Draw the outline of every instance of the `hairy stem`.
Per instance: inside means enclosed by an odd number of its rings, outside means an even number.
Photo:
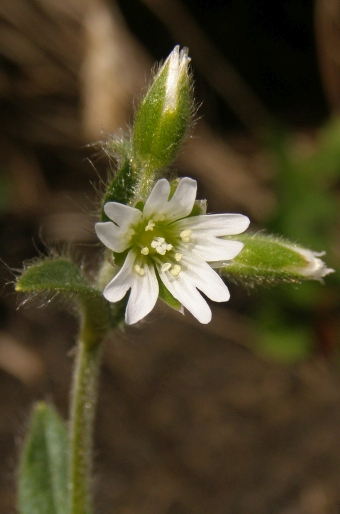
[[[86,331],[82,330],[81,338],[78,345],[71,400],[70,448],[70,514],[90,514],[92,510],[90,490],[90,485],[92,465],[93,425],[96,405],[98,380],[101,357],[101,352],[102,344],[97,341],[90,341],[86,335]]]

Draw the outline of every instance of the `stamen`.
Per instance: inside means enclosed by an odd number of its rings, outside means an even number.
[[[191,239],[190,237],[192,233],[192,230],[188,229],[184,230],[180,233],[180,236],[183,242],[187,243],[191,241]]]
[[[177,277],[181,271],[182,269],[180,265],[176,264],[175,264],[173,268],[173,269],[170,270],[170,272],[173,277]]]
[[[168,251],[172,250],[173,246],[174,245],[168,244],[166,246],[166,250]]]
[[[142,247],[141,254],[146,255],[150,254],[149,253],[149,249],[148,247],[144,247],[143,249]]]
[[[180,253],[176,253],[175,255],[175,259],[178,263],[182,258],[182,254]]]
[[[161,268],[161,271],[164,272],[168,271],[171,267],[171,263],[167,262],[168,263],[164,263]]]
[[[156,214],[153,218],[154,221],[156,222],[160,221],[164,221],[165,217],[163,214]]]
[[[145,275],[145,271],[140,265],[136,264],[133,267],[134,271],[141,276],[144,276]]]
[[[135,233],[135,230],[131,228],[129,229],[128,230],[126,234],[126,239],[129,241]]]
[[[156,247],[156,252],[161,255],[165,255],[166,251],[166,248],[164,244],[161,244]]]
[[[151,243],[151,247],[155,249],[157,253],[161,255],[165,255],[166,251],[172,248],[172,245],[168,245],[163,237],[155,237]]]
[[[155,226],[155,223],[151,218],[148,222],[147,226],[145,227],[145,231],[153,231],[153,230]]]

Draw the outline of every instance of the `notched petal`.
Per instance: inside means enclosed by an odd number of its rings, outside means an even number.
[[[143,214],[144,218],[150,218],[153,214],[162,212],[164,205],[168,200],[170,193],[170,185],[167,179],[163,179],[158,180],[153,189],[144,206]]]
[[[124,251],[128,248],[129,244],[126,238],[126,231],[116,225],[112,222],[100,222],[95,224],[95,230],[98,237],[105,246],[115,252],[120,253]]]
[[[132,286],[125,316],[125,320],[127,324],[133,324],[138,322],[150,313],[153,309],[158,298],[159,286],[153,266],[145,266],[145,276],[140,276],[137,274]]]
[[[174,220],[188,216],[191,212],[195,202],[197,191],[197,181],[187,177],[186,177],[181,179],[173,196],[170,200],[164,207],[162,213],[167,217]]]
[[[209,237],[211,238],[199,238],[192,250],[192,253],[198,256],[205,261],[209,262],[218,261],[226,261],[234,259],[241,251],[244,245],[242,242],[231,240],[225,240]]]
[[[195,216],[177,221],[176,224],[179,228],[184,228],[194,230],[196,234],[203,237],[208,236],[220,236],[235,235],[243,232],[248,228],[250,221],[248,217],[240,214],[230,214],[215,214]]]
[[[129,225],[137,223],[142,217],[141,212],[137,209],[133,207],[115,202],[109,202],[105,204],[104,209],[105,214],[116,224],[121,228],[125,228]]]
[[[135,259],[135,255],[130,250],[122,267],[119,271],[114,277],[108,284],[105,288],[103,292],[104,297],[109,301],[113,303],[119,301],[124,297],[126,293],[133,285],[134,280],[136,280],[137,274],[133,273],[133,266]]]

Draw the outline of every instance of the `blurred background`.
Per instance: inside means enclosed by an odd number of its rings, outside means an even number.
[[[180,176],[190,175],[199,181],[199,198],[207,198],[209,212],[242,212],[252,219],[251,229],[279,233],[316,251],[327,251],[327,266],[338,269],[340,249],[340,0],[195,0],[2,0],[0,4],[0,284],[0,512],[12,514],[15,510],[15,470],[32,403],[40,399],[50,400],[66,419],[76,326],[71,305],[64,306],[59,298],[27,301],[13,292],[13,280],[23,261],[51,252],[73,255],[90,273],[99,261],[100,249],[93,232],[100,184],[114,164],[109,162],[100,145],[113,133],[128,131],[137,104],[150,79],[153,63],[165,58],[177,43],[190,49],[198,110],[196,128],[174,166]],[[339,277],[336,273],[326,278],[326,284],[245,288],[230,283],[232,296],[227,305],[213,305],[213,322],[201,327],[188,313],[183,317],[160,304],[144,323],[120,332],[107,344],[102,373],[95,433],[95,473],[96,513],[136,514],[340,514],[340,365]]]

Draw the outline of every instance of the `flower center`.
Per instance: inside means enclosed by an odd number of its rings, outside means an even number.
[[[180,263],[182,259],[182,254],[178,250],[179,243],[190,243],[192,230],[184,230],[180,233],[169,223],[165,221],[164,215],[156,215],[148,221],[144,220],[139,225],[129,229],[127,235],[128,239],[131,240],[131,246],[135,251],[137,258],[134,265],[134,271],[141,276],[145,275],[144,264],[158,264],[157,268],[162,272],[169,272],[172,277],[177,277],[183,269]]]

